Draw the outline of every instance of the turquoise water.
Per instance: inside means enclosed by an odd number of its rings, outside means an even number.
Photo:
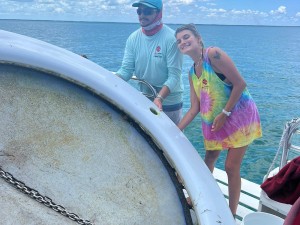
[[[197,25],[206,46],[218,46],[225,50],[233,60],[246,81],[250,92],[257,104],[260,113],[263,129],[263,137],[248,147],[241,169],[241,175],[245,178],[257,183],[261,183],[264,175],[267,171],[277,151],[284,125],[293,118],[300,117],[300,27],[239,26]],[[139,27],[139,24],[111,23],[71,22],[38,21],[0,20],[0,29],[10,31],[40,39],[64,48],[79,54],[86,54],[89,59],[109,70],[116,71],[121,64],[126,40],[130,33]],[[200,155],[204,156],[200,123],[200,119],[198,116],[185,131],[186,135],[198,151]],[[189,89],[187,73],[192,62],[188,57],[184,57],[183,76],[185,89],[184,102],[184,112],[189,108]],[[222,170],[227,152],[224,151],[218,161],[216,166]],[[176,29],[177,25],[169,25]]]

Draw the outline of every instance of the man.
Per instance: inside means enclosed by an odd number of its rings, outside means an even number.
[[[117,75],[127,81],[134,75],[138,78],[146,81],[152,85],[156,90],[158,94],[153,100],[159,109],[164,111],[175,124],[178,124],[182,116],[183,86],[181,75],[182,61],[182,56],[177,47],[174,32],[172,29],[162,23],[162,0],[141,0],[132,4],[133,7],[137,7],[137,12],[141,28],[132,33],[127,40],[122,64],[121,68],[117,71]]]

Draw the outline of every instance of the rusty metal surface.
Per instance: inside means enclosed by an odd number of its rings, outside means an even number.
[[[68,209],[97,224],[115,225],[120,224],[185,224],[180,203],[174,187],[164,167],[149,145],[139,133],[118,114],[96,96],[82,88],[61,79],[28,69],[6,65],[0,65],[0,111],[1,115],[0,126],[0,166],[26,184],[53,199],[56,203],[64,205]],[[0,179],[0,218],[8,224],[74,224],[73,222],[43,206],[14,189]]]

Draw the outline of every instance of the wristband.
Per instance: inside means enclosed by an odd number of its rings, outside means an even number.
[[[159,93],[158,95],[157,93],[156,98],[159,98],[161,101],[162,103],[164,99]]]
[[[225,115],[229,117],[231,114],[231,112],[229,112],[224,109],[222,109],[222,113],[226,114]]]

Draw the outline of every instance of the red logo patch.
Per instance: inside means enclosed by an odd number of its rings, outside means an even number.
[[[160,52],[161,48],[162,47],[158,46],[156,48],[156,52]]]

